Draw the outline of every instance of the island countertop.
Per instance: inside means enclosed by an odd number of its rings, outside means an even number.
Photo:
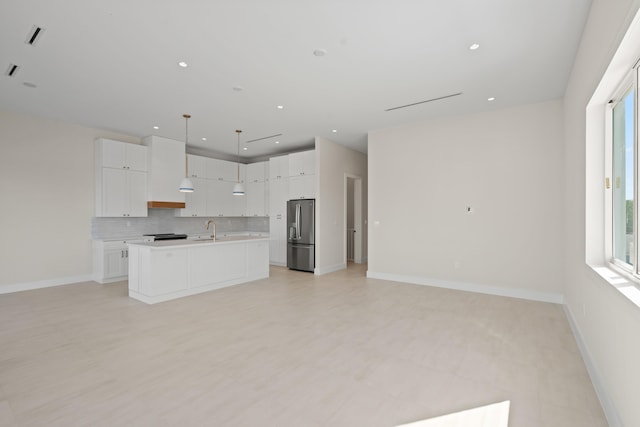
[[[208,238],[183,239],[175,240],[161,240],[149,242],[141,242],[129,243],[129,246],[138,246],[156,248],[163,248],[168,247],[173,248],[184,247],[188,247],[196,245],[218,245],[240,243],[251,241],[268,241],[269,237],[244,235],[225,236],[214,239]]]

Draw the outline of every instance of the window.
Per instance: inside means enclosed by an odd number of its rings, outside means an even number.
[[[638,268],[638,227],[639,221],[637,215],[640,211],[638,207],[638,181],[640,174],[638,154],[637,127],[637,91],[638,69],[636,68],[628,79],[623,84],[609,104],[607,139],[609,140],[610,162],[609,168],[611,180],[607,179],[607,190],[611,190],[609,210],[611,221],[610,230],[611,236],[609,240],[612,246],[609,250],[611,263],[620,267],[640,277],[640,272]]]

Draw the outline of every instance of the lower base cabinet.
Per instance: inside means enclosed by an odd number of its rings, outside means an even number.
[[[269,239],[253,239],[248,240],[187,243],[168,246],[156,246],[152,243],[129,245],[129,296],[146,303],[152,304],[269,277]]]
[[[189,249],[189,283],[190,287],[195,288],[205,287],[215,283],[221,283],[242,278],[246,273],[246,254],[247,248],[243,245],[226,245],[222,246],[208,245]]]
[[[140,243],[144,240],[129,240],[107,241],[98,240],[93,242],[93,273],[95,281],[102,284],[125,280],[128,278],[129,257],[128,246],[131,243]]]

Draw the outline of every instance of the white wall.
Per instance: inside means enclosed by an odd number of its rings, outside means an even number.
[[[345,214],[346,210],[345,199],[345,174],[361,177],[363,184],[363,223],[367,216],[366,212],[367,200],[367,156],[362,153],[349,149],[325,139],[317,137],[315,142],[316,156],[316,216],[316,273],[323,274],[346,268],[345,235]],[[363,258],[366,258],[366,226],[361,224],[360,228],[363,232]]]
[[[369,276],[560,302],[563,285],[563,189],[562,102],[554,101],[477,114],[436,119],[369,133]],[[467,206],[474,212],[467,213]]]
[[[90,222],[94,212],[94,138],[104,137],[139,143],[138,139],[69,124],[0,111],[0,222],[2,234],[0,241],[0,293],[18,289],[89,280],[92,272]]]
[[[616,1],[594,0],[565,96],[565,165],[566,281],[565,289],[567,310],[579,333],[578,337],[585,349],[593,380],[601,395],[611,426],[640,426],[640,406],[638,402],[638,388],[640,384],[640,372],[637,368],[640,357],[640,309],[592,271],[585,263],[586,242],[589,237],[590,252],[603,241],[600,229],[602,225],[603,197],[602,176],[586,176],[586,118],[585,109],[634,16],[640,7],[640,0],[622,0]],[[602,171],[602,164],[589,164],[589,171]],[[589,262],[596,259],[591,252]],[[635,51],[635,59],[640,55],[640,51]],[[600,125],[600,141],[603,136]],[[589,234],[584,232],[589,226]],[[600,181],[592,186],[594,180]],[[588,222],[584,219],[588,213]]]

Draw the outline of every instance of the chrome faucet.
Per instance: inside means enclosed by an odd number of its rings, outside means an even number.
[[[213,220],[209,219],[206,223],[206,229],[209,230],[209,226],[211,225],[212,227],[212,231],[211,238],[214,240],[216,240],[216,224]]]

